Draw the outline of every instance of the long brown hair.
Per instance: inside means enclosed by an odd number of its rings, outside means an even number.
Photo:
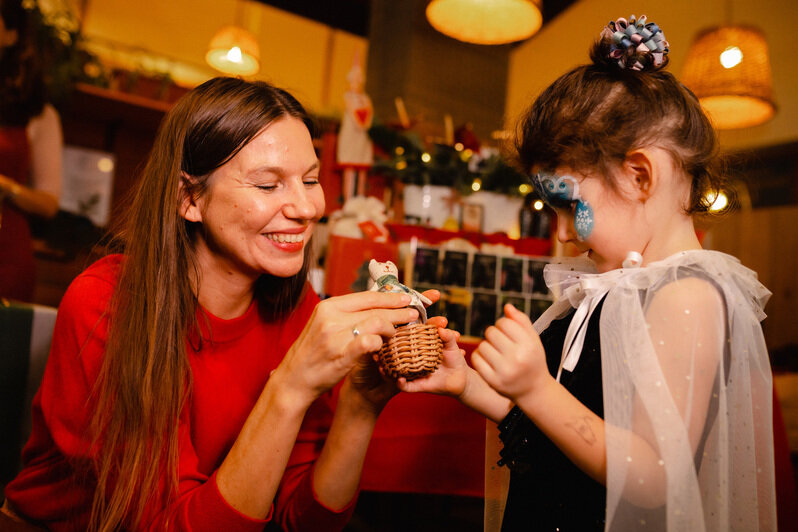
[[[643,66],[642,72],[621,66],[610,56],[611,38],[595,42],[590,52],[592,64],[580,66],[561,76],[542,92],[519,122],[516,140],[516,150],[520,165],[526,173],[536,166],[549,171],[563,165],[575,170],[598,170],[611,187],[615,186],[612,169],[625,159],[629,152],[645,146],[656,145],[668,150],[675,161],[691,179],[691,199],[685,210],[689,213],[706,213],[710,205],[707,192],[720,190],[723,183],[716,133],[694,94],[665,69],[667,61],[655,66],[649,57],[634,57],[626,61],[630,66],[639,59]]]
[[[249,82],[234,78],[215,78],[194,89],[180,100],[162,122],[123,229],[118,236],[125,254],[109,313],[109,331],[103,363],[95,389],[97,404],[92,425],[98,451],[96,460],[97,478],[89,530],[102,532],[137,526],[148,505],[166,505],[176,493],[178,472],[178,422],[192,386],[186,344],[187,336],[197,324],[197,300],[191,284],[198,280],[192,236],[203,227],[186,221],[179,213],[182,194],[204,195],[210,174],[231,159],[269,123],[286,115],[301,119],[312,133],[311,120],[300,104],[287,92],[262,82]],[[295,277],[281,279],[265,276],[255,285],[256,297],[276,318],[293,308],[301,296],[307,274],[308,260]]]

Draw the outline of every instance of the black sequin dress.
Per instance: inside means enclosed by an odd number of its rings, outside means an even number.
[[[500,463],[507,465],[512,473],[502,526],[502,531],[569,531],[584,532],[604,530],[606,495],[605,487],[591,478],[576,466],[536,427],[518,407],[514,407],[499,426],[501,439],[504,444]],[[560,383],[582,403],[603,419],[603,405],[599,329],[602,301],[590,317],[582,352],[573,372],[563,370]],[[573,316],[573,312],[563,318],[553,321],[541,335],[550,374],[557,375],[566,332]]]

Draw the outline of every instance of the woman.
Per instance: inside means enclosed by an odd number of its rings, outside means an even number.
[[[33,435],[23,454],[24,470],[6,489],[9,509],[23,518],[55,530],[92,529],[261,530],[270,520],[286,530],[341,529],[352,511],[366,449],[378,414],[397,389],[381,379],[369,356],[398,325],[416,319],[407,296],[366,292],[320,301],[307,284],[309,238],[325,207],[307,114],[293,96],[264,83],[217,77],[192,90],[170,111],[160,129],[123,234],[124,256],[114,254],[94,264],[71,285],[61,306],[45,378],[35,401]]]
[[[32,301],[35,281],[35,266],[28,218],[32,215],[51,218],[57,213],[61,182],[61,157],[63,144],[59,117],[54,108],[46,103],[41,60],[33,41],[30,12],[25,10],[20,1],[0,0],[0,251],[0,296],[23,301]]]

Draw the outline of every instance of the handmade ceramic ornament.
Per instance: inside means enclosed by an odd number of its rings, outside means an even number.
[[[377,355],[379,363],[385,373],[394,378],[404,377],[408,380],[424,376],[434,371],[440,364],[443,346],[436,325],[426,323],[427,318],[425,305],[429,305],[433,302],[421,293],[399,282],[398,277],[398,269],[392,261],[380,262],[372,259],[369,264],[369,272],[374,283],[370,290],[377,291],[407,293],[413,298],[409,306],[418,310],[419,318],[415,322],[398,326],[394,335],[385,342]]]
[[[426,306],[431,305],[432,301],[419,292],[399,282],[398,277],[398,270],[395,264],[391,261],[381,262],[372,259],[369,264],[369,273],[374,283],[370,290],[374,291],[407,293],[411,296],[412,300],[409,306],[417,310],[419,314],[419,319],[412,323],[425,323],[427,318],[426,311]]]

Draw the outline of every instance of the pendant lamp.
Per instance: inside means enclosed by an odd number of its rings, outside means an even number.
[[[767,44],[763,33],[754,27],[727,25],[701,31],[688,52],[681,77],[682,82],[695,93],[704,109],[718,129],[728,129],[750,127],[764,123],[774,116],[776,108],[773,98],[771,69]]]
[[[540,29],[542,22],[542,14],[537,4],[530,0],[433,0],[426,8],[427,19],[436,30],[448,36],[464,42],[478,44],[504,44],[527,39]]]
[[[254,35],[239,25],[229,25],[221,28],[211,39],[205,58],[207,63],[214,68],[224,73],[237,76],[246,76],[256,74],[260,67],[260,55],[258,43]],[[236,19],[240,18],[237,4]]]

